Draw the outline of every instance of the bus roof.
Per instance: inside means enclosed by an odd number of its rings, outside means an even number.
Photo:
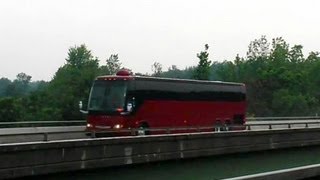
[[[138,76],[134,75],[126,76],[108,75],[104,76],[99,76],[95,79],[100,80],[123,80],[121,79],[128,80],[139,80],[154,81],[171,82],[175,82],[179,83],[179,82],[199,84],[210,84],[236,86],[245,86],[245,84],[243,83],[229,82],[217,81],[201,80],[187,79],[169,78],[160,77],[144,76]]]

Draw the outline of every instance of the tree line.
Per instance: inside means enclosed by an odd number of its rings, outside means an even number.
[[[311,52],[305,57],[302,51],[304,46],[300,45],[291,46],[281,37],[272,39],[270,43],[264,35],[259,38],[254,40],[249,44],[247,53],[245,57],[236,56],[233,60],[226,60],[222,62],[214,62],[210,65],[210,69],[209,73],[205,73],[205,79],[212,80],[221,81],[238,82],[245,83],[247,88],[247,96],[248,108],[247,112],[249,116],[317,116],[320,109],[320,57],[319,52]],[[196,71],[200,65],[194,67],[190,67],[180,71],[176,66],[172,66],[169,70],[160,74],[160,76],[178,78],[193,78]]]
[[[88,98],[91,85],[96,76],[103,75],[113,74],[119,70],[122,66],[117,54],[113,54],[105,60],[105,65],[99,65],[99,59],[93,56],[90,50],[84,45],[69,48],[65,64],[58,69],[50,82],[32,82],[30,81],[32,77],[23,73],[19,73],[16,79],[12,82],[6,78],[2,78],[0,81],[0,120],[9,122],[14,121],[48,121],[67,120],[84,119],[83,115],[79,111],[78,104],[80,99],[85,102]]]
[[[320,68],[320,57],[318,52],[311,52],[305,57],[302,51],[304,46],[300,45],[291,46],[282,38],[274,38],[270,43],[264,35],[259,38],[254,40],[249,44],[247,53],[245,57],[240,57],[238,54],[233,60],[217,61],[211,61],[208,54],[209,45],[205,45],[204,50],[197,54],[195,59],[198,63],[197,65],[180,69],[174,64],[165,71],[162,70],[162,65],[156,61],[151,65],[152,72],[149,76],[165,77],[187,79],[194,79],[224,81],[245,83],[247,87],[247,96],[248,108],[247,112],[249,116],[302,116],[317,115],[319,111],[320,99],[320,75],[318,71]],[[14,81],[4,78],[0,78],[0,121],[35,121],[83,119],[83,115],[79,111],[78,104],[81,99],[86,105],[90,89],[95,76],[114,74],[123,67],[118,55],[114,53],[105,59],[105,65],[100,65],[100,60],[92,55],[91,51],[84,45],[70,47],[65,63],[58,69],[51,81],[47,82],[43,81],[31,82],[32,77],[24,73],[19,73]],[[148,76],[148,74],[137,73],[135,74]]]

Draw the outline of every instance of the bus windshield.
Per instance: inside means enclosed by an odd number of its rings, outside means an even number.
[[[117,111],[122,110],[124,109],[126,92],[127,90],[127,83],[124,81],[105,81],[97,80],[92,87],[89,99],[89,103],[88,110],[91,111]]]

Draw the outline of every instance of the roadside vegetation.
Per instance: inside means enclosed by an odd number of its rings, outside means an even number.
[[[150,66],[153,72],[150,76],[190,79],[225,81],[246,83],[247,88],[248,110],[248,115],[253,116],[311,116],[318,115],[320,108],[320,57],[319,52],[312,52],[304,56],[302,45],[296,45],[290,46],[283,38],[273,38],[270,43],[264,35],[258,39],[254,39],[249,45],[247,54],[244,58],[236,55],[234,59],[222,61],[211,61],[208,51],[209,45],[206,44],[203,51],[195,55],[195,66],[180,69],[174,64],[164,72],[162,66],[159,62],[155,62]],[[123,67],[118,54],[113,54],[104,60],[99,60],[98,58],[93,56],[90,50],[85,45],[70,47],[65,64],[58,69],[51,81],[32,81],[32,77],[22,72],[17,75],[15,80],[10,80],[4,77],[0,78],[0,121],[47,121],[84,119],[83,115],[79,111],[78,104],[81,99],[85,105],[89,94],[91,84],[96,76],[113,74]],[[139,75],[147,75],[140,73],[135,73]],[[100,65],[104,61],[104,65]]]

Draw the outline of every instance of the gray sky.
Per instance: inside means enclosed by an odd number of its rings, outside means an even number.
[[[124,66],[131,69],[135,72],[151,72],[151,65],[156,61],[161,63],[165,70],[172,65],[176,65],[180,68],[197,64],[196,53],[204,49],[204,44],[208,43],[210,47],[209,51],[211,60],[221,61],[226,59],[231,60],[237,55],[245,56],[249,42],[266,34],[269,41],[273,38],[282,36],[290,45],[303,44],[305,56],[311,51],[320,51],[320,1],[313,0],[200,0],[67,0],[0,0],[0,77],[6,77],[13,80],[20,71],[32,76],[32,80],[50,80],[59,67],[64,64],[69,47],[85,43],[93,54],[101,60],[101,65],[112,53],[118,53],[120,60]]]

